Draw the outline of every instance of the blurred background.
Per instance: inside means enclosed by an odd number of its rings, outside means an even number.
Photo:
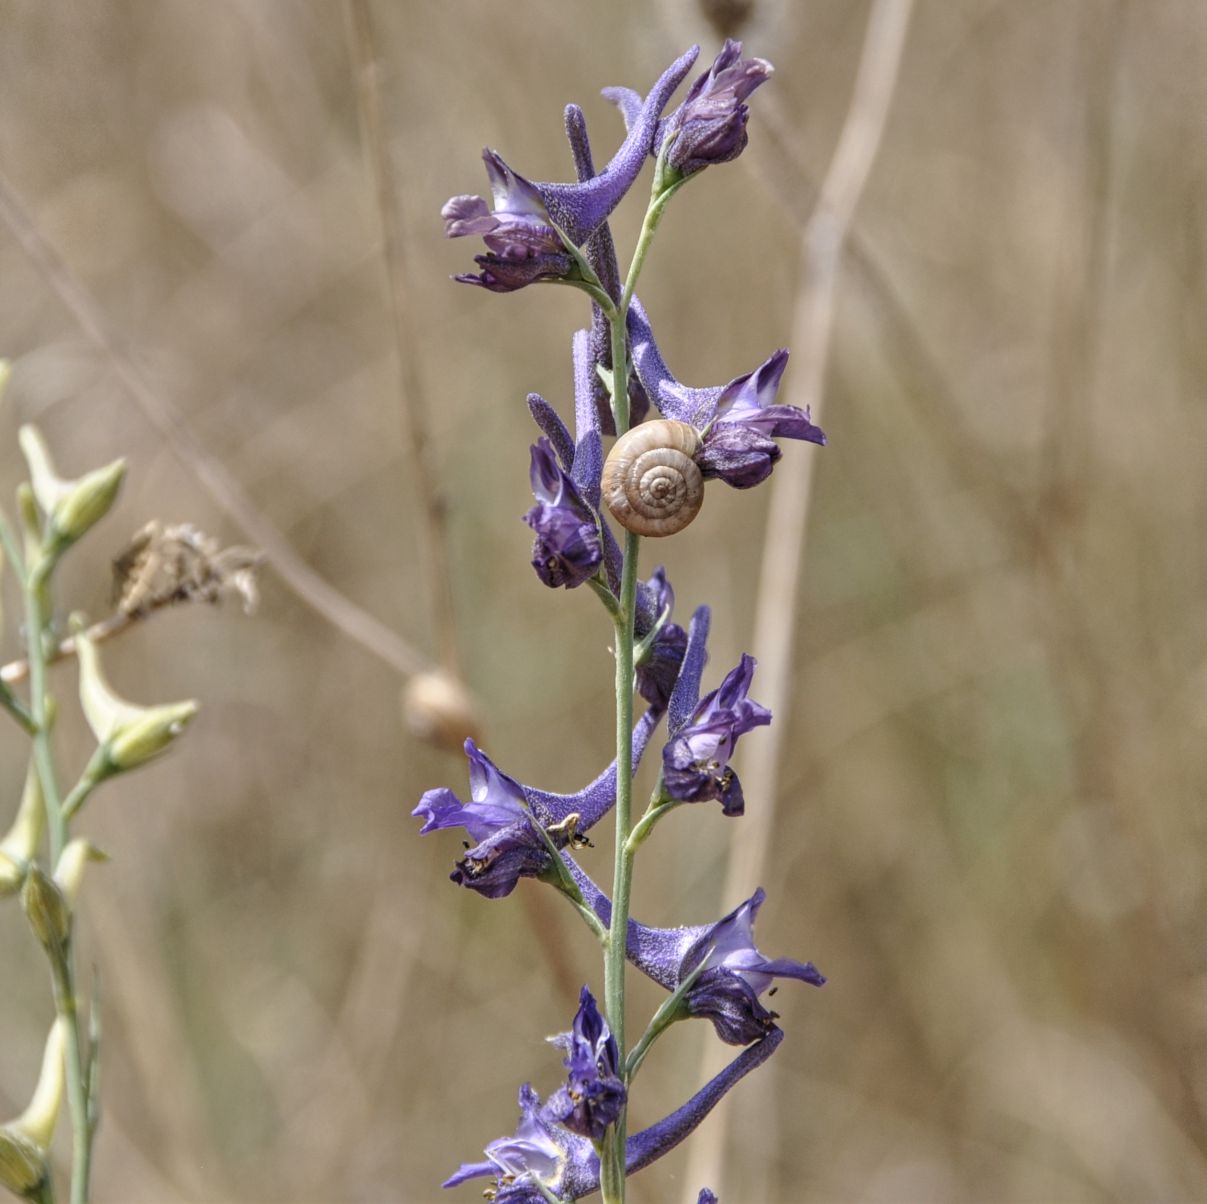
[[[765,954],[813,959],[831,980],[821,992],[788,982],[774,999],[788,1038],[770,1065],[735,1092],[723,1202],[1207,1200],[1207,846],[1202,795],[1207,773],[1206,473],[1207,6],[1192,0],[918,0],[881,146],[853,224],[837,286],[822,419],[829,447],[787,446],[776,476],[815,469],[800,594],[770,600],[794,616],[791,673],[759,943]],[[490,755],[522,781],[576,790],[612,756],[610,624],[590,593],[545,590],[529,567],[528,390],[570,412],[569,337],[587,314],[575,293],[543,287],[505,298],[449,283],[478,248],[442,239],[439,209],[450,194],[484,192],[483,144],[535,179],[570,178],[561,107],[583,104],[601,163],[621,134],[602,85],[643,90],[694,39],[709,58],[731,31],[778,70],[752,102],[750,151],[684,190],[663,224],[641,287],[671,369],[694,385],[725,382],[789,341],[802,304],[801,232],[847,117],[870,10],[863,0],[361,3],[158,0],[56,5],[4,0],[0,57],[0,350],[15,366],[0,414],[0,498],[23,478],[16,428],[36,421],[68,476],[125,454],[131,470],[119,507],[67,562],[59,601],[99,619],[109,612],[110,560],[147,519],[195,522],[225,543],[256,543],[195,450],[202,447],[304,564],[413,648],[414,666],[447,656],[450,631]],[[104,1107],[94,1198],[134,1203],[436,1201],[440,1180],[514,1125],[518,1084],[552,1090],[561,1066],[542,1038],[567,1027],[581,982],[600,986],[597,956],[576,918],[533,882],[494,904],[448,884],[457,836],[419,838],[410,810],[427,787],[466,788],[464,759],[413,738],[402,721],[400,664],[319,616],[269,563],[256,616],[195,605],[158,614],[104,648],[115,687],[139,702],[197,696],[203,712],[170,758],[94,796],[78,826],[114,857],[84,885],[81,966],[99,968],[104,1026]],[[667,565],[681,612],[714,605],[710,688],[751,644],[770,486],[742,494],[713,486],[693,527],[645,555]],[[724,887],[733,822],[705,806],[658,829],[633,906],[648,924],[709,923],[751,894]],[[52,1005],[43,962],[12,902],[0,911],[0,1113],[19,1112],[32,1086]],[[631,1125],[643,1128],[700,1084],[701,1034],[680,1025],[648,1062]],[[453,624],[434,603],[422,481],[409,455],[399,382],[426,417],[429,465],[446,514]],[[697,1188],[679,1151],[633,1181],[634,1201],[663,1204]],[[0,724],[0,828],[19,796],[27,745]],[[401,337],[389,306],[377,174],[390,168]],[[68,664],[54,671],[70,770],[88,755]],[[625,261],[640,217],[642,186],[613,225]],[[19,655],[15,592],[7,581],[3,660]],[[744,739],[735,766],[756,775],[761,732]],[[606,879],[609,839],[601,833],[586,868]],[[657,998],[636,986],[633,1024]]]

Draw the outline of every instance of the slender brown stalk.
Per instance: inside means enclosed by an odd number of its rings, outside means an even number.
[[[398,191],[384,133],[378,48],[369,0],[346,0],[345,6],[352,62],[355,71],[359,121],[366,162],[372,176],[382,236],[382,255],[398,359],[400,411],[414,486],[423,523],[423,541],[431,622],[445,668],[458,677],[460,659],[454,617],[445,508],[430,461],[424,392],[419,367],[420,358],[413,333],[402,226],[398,214]]]
[[[222,511],[262,550],[288,588],[346,636],[406,677],[432,668],[428,659],[404,638],[337,590],[298,555],[281,532],[265,517],[229,471],[201,445],[175,407],[157,393],[128,350],[108,327],[99,305],[34,223],[26,206],[4,175],[0,172],[0,217],[92,343],[106,355],[116,376],[180,461],[207,491]]]
[[[802,265],[791,339],[794,362],[804,367],[793,382],[793,402],[820,415],[833,320],[836,288],[846,237],[877,152],[890,110],[912,8],[912,0],[876,0],[871,11],[850,107],[816,205],[802,235]],[[775,817],[783,739],[790,726],[792,668],[796,627],[795,606],[806,539],[815,455],[807,454],[774,475],[763,552],[753,642],[754,653],[760,664],[758,697],[776,716],[760,755],[744,772],[746,794],[758,802],[739,825],[731,844],[723,894],[725,904],[749,894],[764,875]],[[692,1202],[701,1184],[708,1184],[725,1199],[724,1174],[725,1142],[716,1129],[724,1127],[729,1111],[726,1100],[717,1108],[713,1141],[695,1143],[685,1180]],[[721,1064],[720,1048],[709,1032],[700,1074],[701,1082],[710,1078]],[[744,1198],[766,1198],[755,1183],[743,1183]],[[762,1125],[775,1114],[773,1108],[759,1118]]]

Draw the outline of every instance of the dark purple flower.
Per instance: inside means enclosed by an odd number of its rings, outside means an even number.
[[[793,438],[824,445],[826,435],[810,421],[809,411],[774,401],[789,356],[786,350],[777,351],[753,371],[723,386],[696,388],[681,384],[671,375],[654,340],[648,317],[639,301],[634,299],[629,310],[628,325],[636,374],[663,416],[692,424],[702,433],[703,446],[695,458],[706,479],[720,479],[737,488],[748,488],[766,479],[782,452],[772,438]]]
[[[474,258],[482,270],[480,275],[462,274],[455,277],[457,281],[476,284],[496,292],[510,292],[540,280],[571,278],[576,266],[550,219],[543,199],[534,185],[516,173],[494,152],[486,148],[483,153],[494,202],[493,213],[480,196],[464,195],[451,198],[442,209],[446,237],[482,236],[488,253]]]
[[[777,1015],[763,1007],[759,999],[777,977],[795,978],[820,987],[826,980],[812,963],[801,963],[791,959],[765,959],[754,944],[753,931],[754,920],[766,897],[761,887],[748,901],[712,925],[672,928],[652,928],[630,918],[627,929],[626,956],[639,970],[672,993],[703,963],[702,971],[687,991],[683,1005],[686,1015],[710,1018],[720,1038],[730,1044],[747,1044],[769,1032]],[[568,868],[586,903],[605,926],[611,922],[611,902],[594,881],[572,861]]]
[[[483,152],[494,202],[493,213],[482,197],[464,195],[451,198],[442,209],[447,237],[478,235],[484,238],[488,253],[475,258],[483,273],[460,275],[456,279],[502,292],[512,291],[540,280],[574,278],[578,270],[561,236],[578,248],[601,226],[632,185],[652,148],[662,111],[670,96],[693,65],[699,50],[695,46],[666,70],[651,90],[619,150],[601,173],[579,183],[534,183],[513,170],[497,153],[488,149]]]
[[[662,123],[656,148],[665,150],[667,165],[680,177],[685,177],[710,165],[731,161],[746,147],[748,111],[745,101],[774,72],[771,64],[761,59],[741,59],[741,42],[728,39],[707,73],[695,81],[683,103]]]
[[[740,736],[756,727],[770,723],[771,715],[767,709],[747,697],[755,666],[754,658],[743,654],[740,664],[726,676],[720,687],[700,701],[685,724],[674,734],[663,750],[663,771],[665,788],[671,798],[691,802],[720,799],[724,815],[733,816],[743,814],[744,802],[739,779],[728,764]]]
[[[702,1188],[698,1197],[697,1204],[718,1204],[718,1198],[709,1188]]]
[[[583,834],[601,820],[616,803],[616,761],[579,792],[569,794],[554,793],[523,785],[500,770],[470,739],[464,746],[469,762],[471,801],[465,804],[448,788],[427,790],[411,814],[426,820],[420,834],[462,826],[477,843],[465,853],[450,876],[451,880],[491,899],[510,895],[521,877],[540,877],[551,869],[551,854],[535,824],[543,827],[558,848],[564,847],[573,834]],[[632,760],[635,771],[663,712],[651,707],[633,727]],[[571,828],[562,828],[572,816],[576,817]]]
[[[571,1031],[552,1039],[553,1043],[568,1051],[564,1063],[569,1072],[567,1083],[557,1090],[546,1103],[545,1114],[572,1131],[595,1142],[602,1140],[606,1130],[618,1118],[627,1098],[627,1092],[619,1073],[619,1055],[616,1042],[589,989],[584,985],[580,998],[580,1006]]]
[[[686,631],[669,619],[674,603],[674,593],[663,568],[659,565],[647,582],[639,583],[634,631],[640,644],[658,624],[662,624],[638,663],[636,669],[637,688],[640,695],[653,706],[665,709],[681,670],[688,641]]]
[[[765,1034],[772,1026],[777,1014],[764,1008],[758,999],[778,977],[794,978],[818,986],[824,985],[825,979],[812,963],[801,963],[791,959],[766,959],[754,945],[753,924],[766,894],[760,887],[752,897],[718,923],[704,930],[686,951],[680,964],[680,979],[684,978],[702,964],[704,969],[687,993],[686,1004],[690,1015],[709,1017],[721,1039],[730,1044],[747,1044]]]
[[[549,440],[543,437],[531,449],[531,484],[537,504],[524,515],[524,521],[535,531],[532,564],[542,582],[548,586],[574,588],[594,576],[604,557],[597,517],[585,503],[570,477],[560,468]]]
[[[462,1165],[442,1186],[450,1188],[477,1177],[494,1176],[495,1204],[543,1204],[547,1198],[537,1184],[560,1199],[577,1200],[595,1193],[600,1187],[600,1162],[590,1142],[555,1122],[530,1086],[525,1085],[520,1092],[521,1120],[514,1136],[497,1140],[486,1147],[487,1161]],[[725,1068],[678,1109],[626,1142],[626,1174],[633,1175],[672,1150],[694,1131],[725,1094],[745,1076],[768,1059],[783,1039],[783,1031],[772,1026],[760,1041],[739,1053]]]
[[[522,785],[501,771],[470,739],[464,745],[469,764],[471,802],[463,804],[452,791],[442,787],[425,792],[412,814],[425,820],[420,834],[461,826],[478,842],[458,863],[450,879],[491,899],[509,895],[521,877],[537,877],[550,866],[550,854],[537,828]]]

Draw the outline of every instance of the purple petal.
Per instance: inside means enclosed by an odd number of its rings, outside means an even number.
[[[694,613],[689,626],[688,642],[679,679],[671,695],[668,706],[668,729],[674,736],[685,725],[698,705],[700,681],[707,658],[706,644],[710,625],[710,608],[701,605]]]
[[[527,399],[530,411],[537,424],[548,439],[556,453],[561,466],[565,471],[569,472],[573,462],[574,447],[572,439],[563,421],[550,404],[540,394],[530,393]]]

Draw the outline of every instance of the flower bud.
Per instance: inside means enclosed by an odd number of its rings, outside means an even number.
[[[61,891],[70,910],[74,911],[80,888],[85,867],[88,862],[105,862],[109,860],[109,856],[86,839],[78,838],[70,841],[61,854],[54,875],[54,881]]]
[[[23,881],[28,864],[33,860],[41,837],[45,811],[40,779],[31,760],[18,813],[8,833],[0,843],[0,898],[16,893]]]
[[[70,935],[71,925],[71,913],[67,899],[57,883],[49,877],[35,864],[28,868],[21,892],[22,905],[33,932],[44,948],[53,953],[62,949]]]
[[[89,726],[104,750],[109,772],[118,772],[138,767],[162,752],[190,721],[198,709],[194,700],[143,708],[127,702],[114,694],[103,674],[95,644],[84,632],[78,631],[75,636],[80,678],[80,698]]]
[[[27,425],[19,429],[18,437],[30,469],[32,487],[40,509],[50,520],[52,537],[61,547],[74,542],[107,513],[116,498],[125,474],[125,461],[120,459],[73,480],[64,479],[57,475],[45,442],[35,427]]]
[[[0,1185],[21,1198],[32,1199],[43,1183],[48,1173],[46,1154],[24,1135],[9,1125],[0,1127]]]
[[[61,1108],[64,1089],[64,1020],[56,1020],[48,1036],[38,1083],[29,1105],[20,1117],[0,1127],[0,1185],[24,1198],[33,1199],[44,1182],[48,1173],[47,1154]]]
[[[473,700],[463,685],[449,674],[440,669],[415,675],[409,680],[402,697],[403,711],[408,729],[421,740],[448,751],[459,752],[467,738],[477,739],[479,732],[479,723]]]

